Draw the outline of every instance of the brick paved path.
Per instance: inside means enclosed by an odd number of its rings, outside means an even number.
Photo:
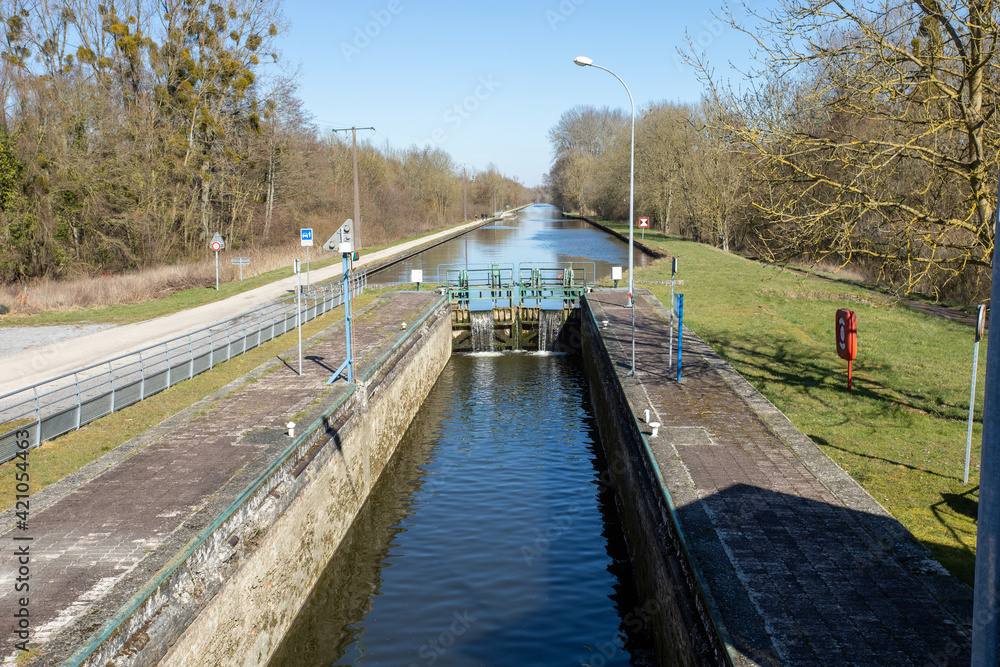
[[[631,356],[631,320],[624,293],[607,291],[587,295],[598,321],[610,321],[602,332],[636,416],[648,408],[662,425],[659,438],[649,440],[684,531],[737,665],[968,665],[969,657],[968,623],[971,618],[971,591],[941,568],[907,531],[697,337],[685,330],[682,382],[675,382],[676,371],[668,368],[666,311],[647,290],[638,290],[636,321],[637,379],[627,378]]]
[[[343,321],[330,314],[330,328],[314,337],[312,346],[304,347],[303,376],[297,376],[297,348],[283,355],[287,363],[274,360],[139,438],[140,444],[124,445],[116,463],[94,463],[104,471],[69,488],[42,492],[32,499],[30,610],[34,634],[30,644],[41,649],[45,665],[79,644],[224,508],[288,444],[283,425],[302,410],[317,414],[346,390],[346,383],[324,384],[344,358]],[[401,322],[412,323],[441,297],[431,292],[389,294],[358,316],[355,339],[359,372],[371,365],[402,335]],[[0,536],[0,655],[12,664],[15,560],[13,534],[22,532],[9,530]],[[42,510],[34,509],[49,496],[49,505]],[[322,405],[312,405],[322,395]],[[285,337],[292,344],[294,332]]]

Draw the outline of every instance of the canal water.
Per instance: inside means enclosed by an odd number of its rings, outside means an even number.
[[[588,665],[593,666],[656,665],[646,621],[656,605],[637,590],[593,417],[580,359],[573,355],[510,353],[453,356],[403,439],[397,453],[270,663],[273,667],[325,665],[410,666]],[[557,228],[553,209],[531,211],[510,235],[534,240]],[[592,248],[606,247],[599,259],[608,266],[625,259],[623,244],[605,237],[588,240]]]
[[[584,221],[575,219],[564,219],[556,207],[545,205],[534,205],[519,211],[516,219],[505,220],[479,228],[369,276],[370,282],[385,284],[397,283],[404,284],[410,281],[412,269],[422,269],[425,282],[445,283],[445,267],[469,266],[502,263],[531,265],[550,264],[566,266],[574,262],[584,263],[595,262],[597,280],[610,278],[612,266],[627,267],[627,244]],[[637,251],[635,261],[637,267],[645,266],[650,260],[644,253]]]

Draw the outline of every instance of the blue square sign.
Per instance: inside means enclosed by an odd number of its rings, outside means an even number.
[[[300,230],[301,244],[303,246],[313,246],[313,228],[303,228]]]

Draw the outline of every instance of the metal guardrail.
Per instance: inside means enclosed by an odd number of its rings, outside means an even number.
[[[446,284],[447,292],[452,299],[474,309],[483,304],[490,307],[505,306],[522,306],[531,301],[536,307],[543,307],[546,301],[562,307],[577,301],[584,292],[593,287],[596,280],[596,265],[592,262],[568,262],[570,263],[520,264],[516,268],[511,264],[442,264],[437,268],[438,284]]]
[[[297,323],[296,295],[181,336],[25,388],[0,397],[0,463],[10,460],[18,453],[14,434],[28,432],[31,448],[142,400],[294,329]],[[302,293],[302,323],[307,322],[343,304],[343,282],[339,280]],[[352,279],[351,292],[356,296],[361,294],[367,285],[367,274],[359,273]]]

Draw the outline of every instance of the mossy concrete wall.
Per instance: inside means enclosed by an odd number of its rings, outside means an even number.
[[[616,490],[622,522],[638,585],[645,602],[643,608],[651,618],[646,627],[652,634],[661,664],[689,667],[728,664],[725,648],[718,636],[696,572],[691,564],[683,538],[677,523],[669,493],[661,482],[654,458],[650,453],[627,398],[621,371],[613,364],[594,316],[585,297],[581,305],[580,321],[583,358],[591,394],[591,400],[608,464],[607,472]]]
[[[264,665],[278,645],[348,530],[451,354],[451,326],[446,304],[439,311],[367,385],[359,388],[352,405],[315,430],[322,434],[302,459],[268,492],[276,503],[283,497],[294,496],[271,526],[264,511],[259,522],[252,516],[238,532],[242,543],[255,543],[239,569],[191,623],[160,665]]]
[[[347,532],[451,354],[451,324],[447,301],[442,299],[389,350],[353,391],[322,410],[322,416],[302,431],[289,455],[275,461],[258,482],[244,490],[228,512],[205,528],[208,536],[179,553],[148,592],[141,592],[126,607],[132,610],[113,620],[116,628],[77,664],[92,666],[205,665],[263,665],[276,649],[325,566]]]

